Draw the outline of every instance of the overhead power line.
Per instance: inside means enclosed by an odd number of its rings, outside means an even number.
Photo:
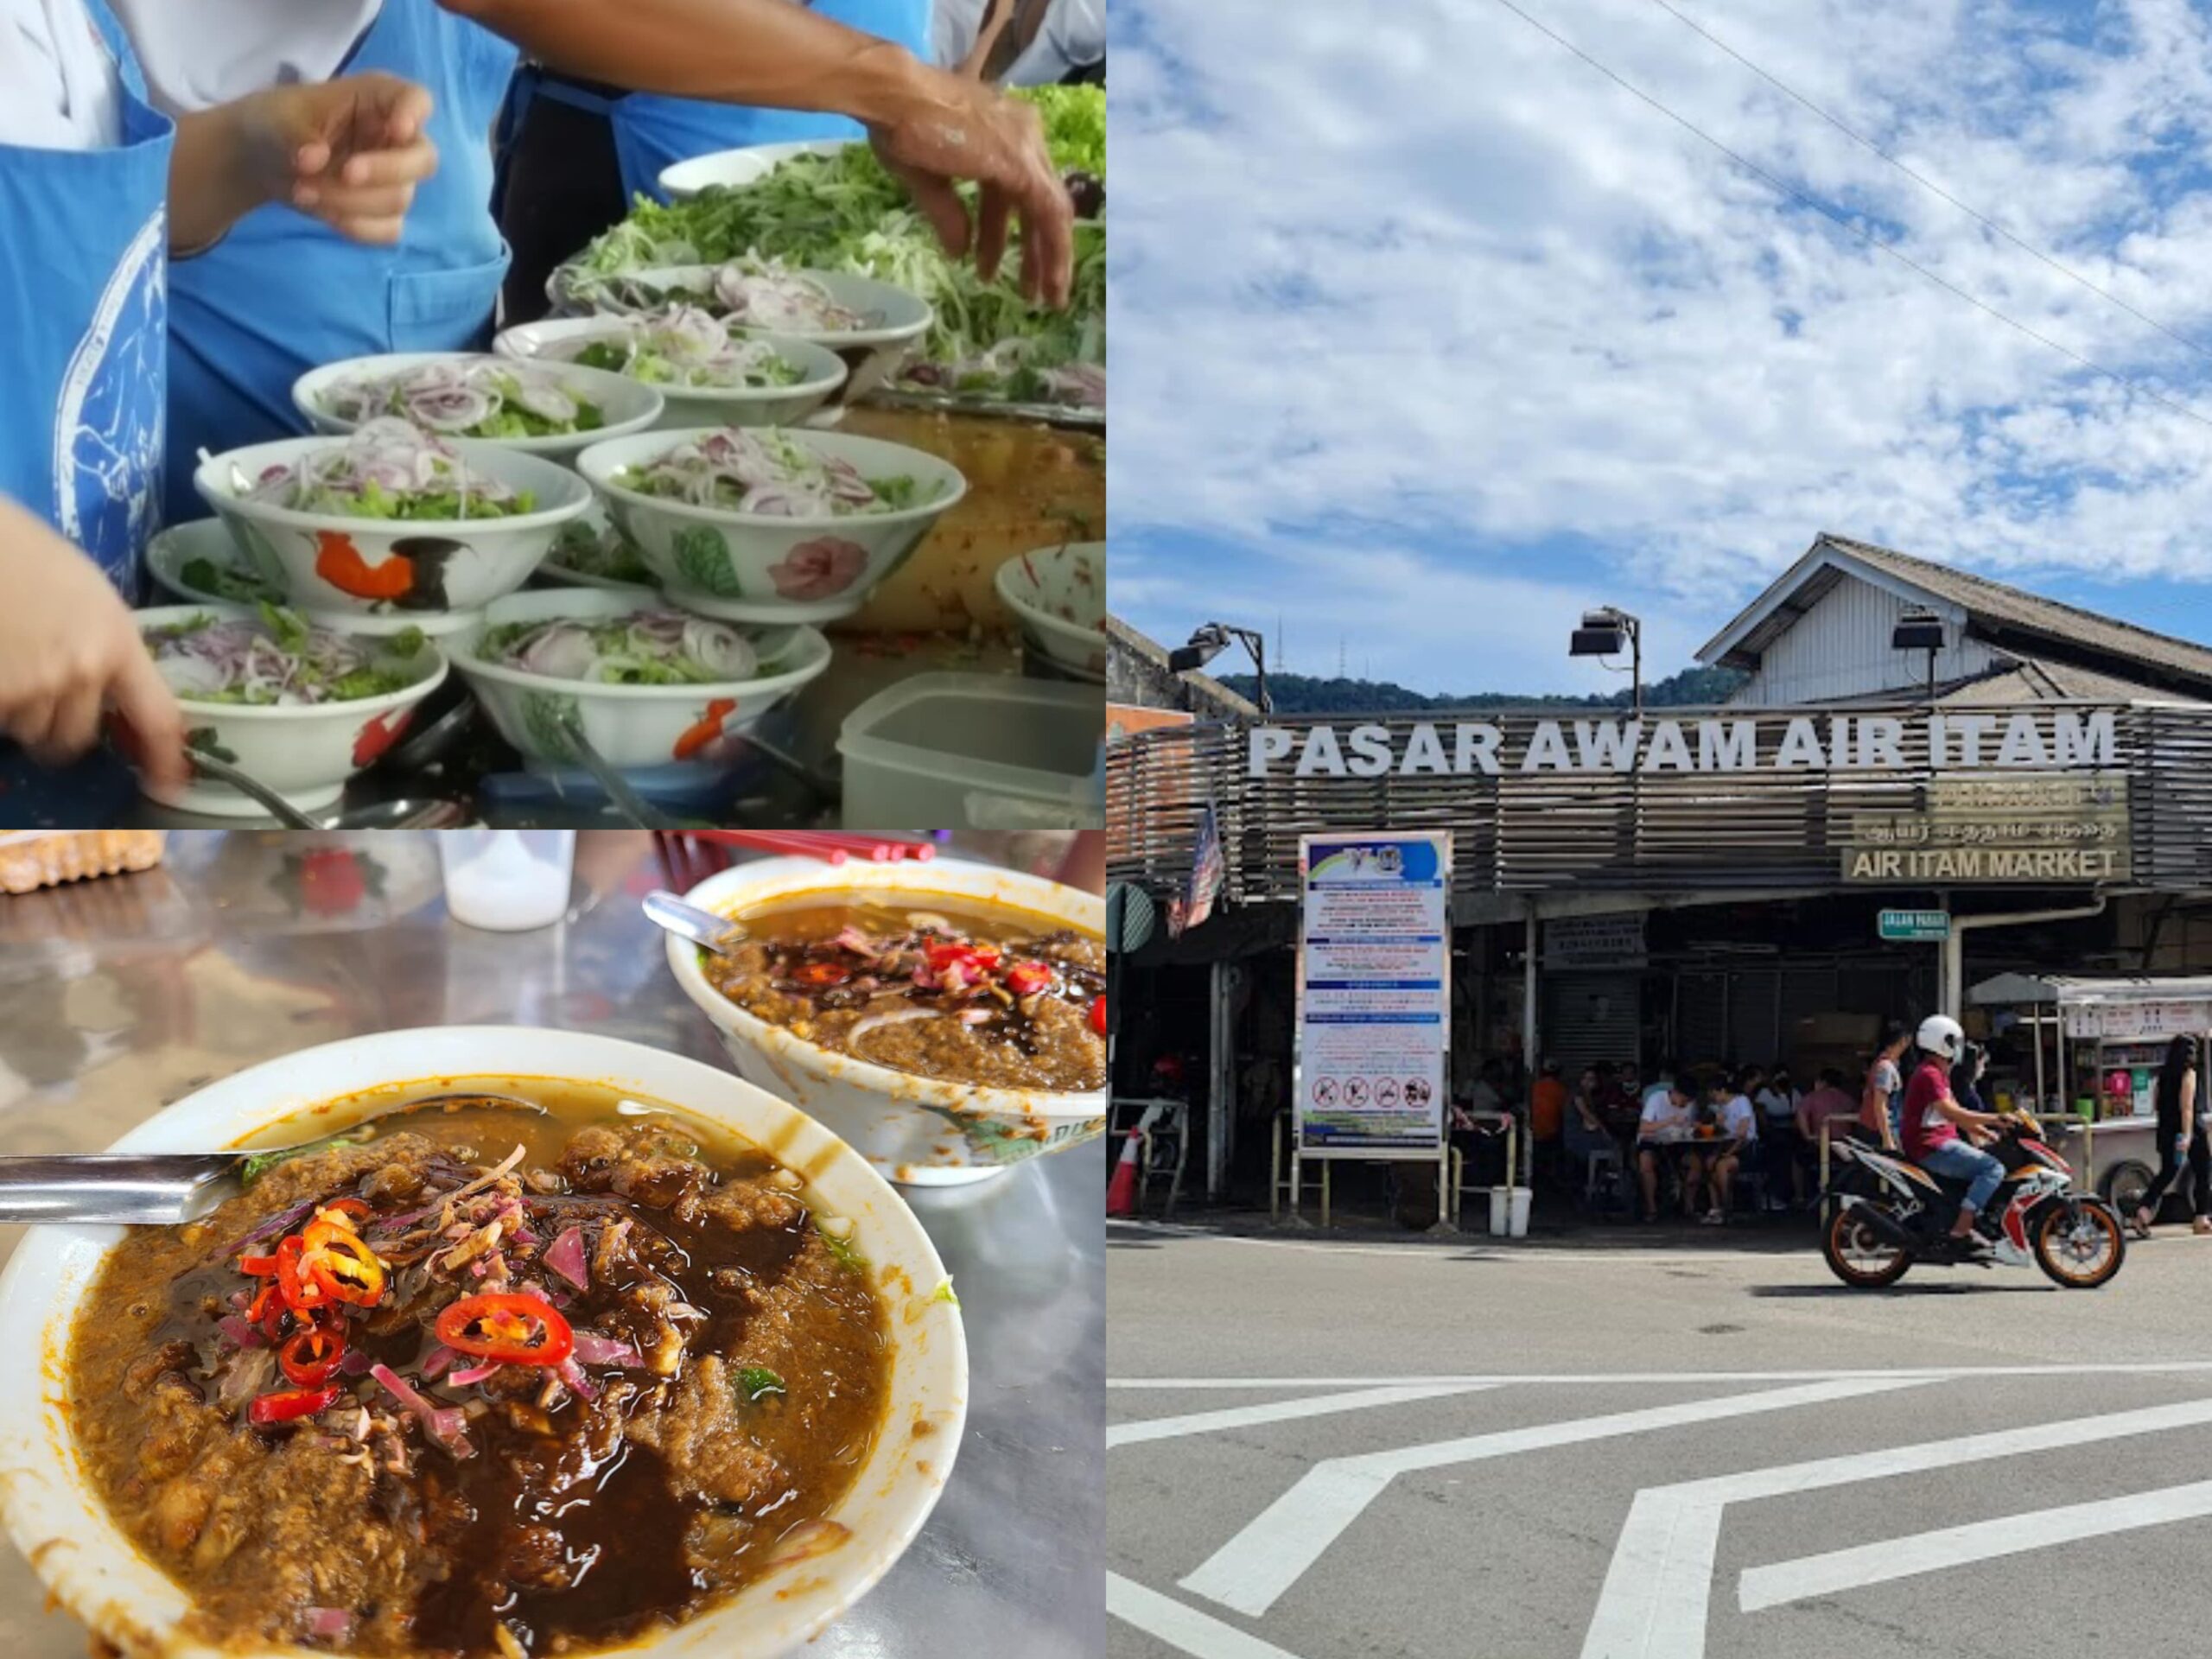
[[[2029,339],[2117,385],[2211,429],[2212,417],[2076,352],[2005,313],[1910,257],[1894,244],[1834,207],[1784,181],[1709,133],[1628,79],[1510,0],[1495,2],[1631,95],[1716,150],[1774,191],[1823,216],[1840,228],[1940,288]]]
[[[1815,116],[1986,230],[2167,338],[2211,361],[2212,350],[2180,333],[2008,230],[2005,226],[1958,198],[1825,108],[1792,87],[1666,0],[1649,0],[1654,4]]]

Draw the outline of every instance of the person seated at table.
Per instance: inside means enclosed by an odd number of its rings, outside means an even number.
[[[1708,1209],[1701,1218],[1707,1225],[1724,1224],[1732,1205],[1733,1179],[1745,1159],[1758,1154],[1760,1128],[1758,1112],[1751,1097],[1760,1075],[1757,1068],[1747,1067],[1731,1079],[1723,1075],[1713,1077],[1708,1086],[1708,1098],[1713,1115],[1718,1145],[1711,1160],[1707,1181]]]
[[[1859,1121],[1859,1103],[1849,1093],[1843,1073],[1831,1066],[1819,1072],[1815,1087],[1799,1100],[1796,1117],[1804,1167],[1817,1175],[1820,1149],[1824,1142],[1847,1135]]]
[[[1693,1096],[1689,1090],[1669,1077],[1656,1084],[1645,1096],[1637,1123],[1637,1166],[1643,1198],[1643,1220],[1655,1223],[1659,1217],[1658,1185],[1662,1158],[1672,1157],[1694,1131]],[[1694,1215],[1693,1198],[1704,1171],[1704,1160],[1694,1149],[1685,1149],[1681,1152],[1680,1178],[1685,1217]]]
[[[1539,1076],[1531,1088],[1528,1117],[1532,1148],[1532,1163],[1541,1162],[1548,1172],[1559,1164],[1568,1093],[1557,1061],[1547,1060],[1541,1064]]]
[[[1615,1137],[1625,1157],[1633,1148],[1639,1132],[1640,1112],[1643,1092],[1634,1087],[1632,1069],[1626,1081],[1611,1062],[1599,1061],[1594,1066],[1593,1103],[1600,1117]],[[1672,1075],[1671,1071],[1662,1071],[1662,1078]]]

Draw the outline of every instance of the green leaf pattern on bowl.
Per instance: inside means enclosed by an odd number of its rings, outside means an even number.
[[[532,691],[523,695],[522,720],[538,753],[547,759],[572,760],[577,758],[569,736],[570,721],[581,722],[581,709],[577,699],[572,695]]]
[[[741,598],[744,592],[733,568],[726,540],[720,530],[709,525],[689,525],[676,531],[674,537],[676,564],[690,587],[720,598]]]
[[[229,519],[229,526],[245,552],[255,572],[280,594],[287,591],[284,582],[285,569],[280,556],[260,527],[239,515]]]

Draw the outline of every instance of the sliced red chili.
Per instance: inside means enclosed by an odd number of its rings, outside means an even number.
[[[932,970],[940,972],[954,963],[959,963],[977,973],[987,973],[998,966],[1001,954],[995,949],[962,942],[933,943],[925,947],[925,959]]]
[[[1089,1010],[1089,1024],[1093,1032],[1102,1036],[1106,1035],[1108,1026],[1108,1014],[1106,1000],[1103,995],[1094,1000]]]
[[[329,1279],[318,1262],[308,1257],[302,1236],[295,1234],[280,1241],[276,1252],[276,1283],[284,1304],[294,1312],[302,1314],[327,1305],[334,1299]]]
[[[828,962],[802,963],[794,971],[792,976],[796,982],[805,986],[819,988],[833,987],[845,982],[852,977],[850,971],[837,963]]]
[[[302,1268],[327,1289],[328,1300],[365,1306],[379,1300],[386,1281],[384,1265],[359,1236],[340,1220],[316,1219],[302,1235]]]
[[[334,1385],[317,1388],[300,1388],[278,1391],[256,1397],[247,1409],[249,1421],[257,1426],[267,1426],[312,1416],[334,1403],[344,1391]]]
[[[518,1293],[488,1293],[461,1298],[440,1313],[434,1329],[439,1340],[452,1349],[499,1363],[556,1366],[574,1353],[574,1332],[566,1319],[543,1299]]]
[[[1026,996],[1046,989],[1052,981],[1052,969],[1045,963],[1033,961],[1016,963],[1006,972],[1005,980],[1008,990],[1017,996]]]
[[[301,1389],[316,1389],[329,1382],[335,1374],[346,1349],[342,1330],[331,1327],[312,1326],[296,1332],[283,1344],[278,1356],[280,1367],[287,1378]]]
[[[326,1217],[346,1216],[359,1220],[365,1220],[373,1213],[371,1206],[366,1201],[356,1197],[347,1196],[330,1200],[318,1207],[318,1215]]]
[[[238,1265],[240,1272],[248,1275],[264,1278],[273,1276],[277,1269],[277,1257],[273,1254],[239,1257]]]

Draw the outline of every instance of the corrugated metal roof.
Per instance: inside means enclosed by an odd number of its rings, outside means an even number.
[[[1852,575],[1895,590],[1909,589],[1940,612],[1962,613],[1974,632],[2017,645],[2041,642],[2047,649],[2030,659],[2044,668],[2059,669],[2057,658],[2089,657],[2101,660],[2066,664],[2069,671],[2138,694],[2145,688],[2163,687],[2212,696],[2212,648],[2145,629],[1946,565],[1866,542],[1823,532],[1804,555],[1698,653],[1706,663],[1751,660],[1837,581]],[[2110,690],[2069,695],[2113,696]]]

